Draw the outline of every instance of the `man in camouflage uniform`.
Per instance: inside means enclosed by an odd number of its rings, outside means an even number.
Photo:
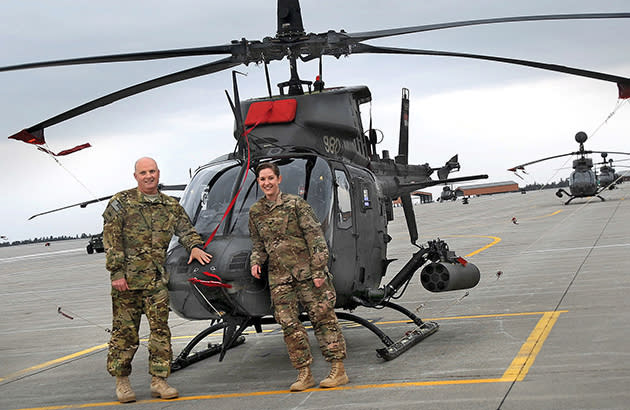
[[[334,311],[336,295],[327,267],[329,256],[327,245],[320,226],[310,205],[301,197],[280,192],[279,185],[282,179],[277,166],[272,163],[262,163],[256,170],[258,183],[265,195],[249,209],[249,228],[253,246],[250,262],[252,275],[260,280],[261,265],[268,260],[269,282],[276,321],[281,325],[292,365],[298,370],[298,379],[289,387],[293,391],[301,391],[316,385],[309,366],[313,361],[307,334],[299,318],[299,304],[303,306],[307,311],[321,350],[326,360],[331,362],[331,373],[321,382],[319,387],[333,387],[349,383],[343,364],[346,354],[345,342]]]
[[[186,213],[175,199],[158,191],[159,170],[155,161],[150,158],[141,158],[136,162],[134,176],[138,184],[137,188],[120,192],[112,197],[103,215],[104,219],[103,239],[106,250],[106,267],[111,273],[113,315],[112,332],[107,360],[107,371],[116,378],[116,393],[120,402],[135,402],[135,395],[129,383],[128,377],[131,372],[131,363],[139,342],[138,332],[142,313],[146,315],[150,327],[149,348],[149,372],[152,376],[151,388],[152,396],[167,399],[178,397],[178,391],[167,384],[165,379],[169,376],[172,357],[171,334],[168,326],[169,298],[166,286],[168,279],[164,266],[167,248],[173,235],[177,235],[180,241],[190,253],[189,264],[194,259],[203,264],[210,262],[212,256],[203,251],[204,240],[195,232]]]

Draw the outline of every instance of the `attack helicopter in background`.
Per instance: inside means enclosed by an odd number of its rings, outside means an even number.
[[[487,24],[548,20],[630,18],[630,13],[521,16],[452,22],[356,33],[332,30],[317,34],[304,31],[299,1],[295,0],[277,0],[277,34],[260,40],[235,40],[227,44],[185,49],[119,54],[23,64],[0,68],[0,72],[55,66],[149,60],[191,56],[228,55],[218,60],[141,83],[93,100],[19,132],[10,138],[43,145],[45,128],[147,90],[252,63],[264,64],[268,96],[241,101],[236,72],[232,75],[233,95],[227,97],[234,116],[235,150],[197,169],[181,195],[181,202],[198,232],[207,239],[205,249],[215,256],[209,265],[187,264],[188,256],[174,237],[169,248],[166,268],[170,276],[169,289],[172,310],[184,318],[210,321],[210,326],[194,338],[173,362],[173,370],[179,369],[217,352],[222,360],[228,349],[243,342],[242,332],[251,325],[260,333],[263,324],[274,322],[267,281],[251,277],[249,263],[251,245],[247,224],[249,207],[264,194],[258,188],[253,170],[261,161],[274,161],[283,174],[282,191],[299,195],[311,204],[320,222],[330,250],[329,270],[333,272],[337,298],[338,317],[364,326],[378,336],[384,346],[376,351],[385,361],[395,358],[439,329],[437,322],[423,320],[393,300],[402,296],[418,269],[423,287],[433,293],[473,288],[479,282],[480,273],[475,265],[457,256],[444,241],[437,239],[418,246],[418,229],[410,193],[426,187],[486,178],[484,174],[452,178],[448,175],[461,167],[456,154],[439,167],[408,164],[409,90],[402,90],[398,154],[392,158],[387,151],[377,152],[377,130],[370,121],[366,128],[361,116],[372,97],[367,86],[325,86],[322,57],[338,57],[359,54],[424,55],[481,59],[554,71],[616,83],[623,98],[630,96],[630,78],[540,62],[468,53],[378,46],[363,43],[369,40],[442,29]],[[388,224],[394,217],[392,201],[400,197],[411,241],[418,249],[388,283],[382,282],[393,259],[387,258]],[[418,326],[395,342],[374,324],[350,311],[359,307],[394,309],[407,317]],[[287,58],[291,78],[278,84],[278,94],[272,92],[268,63]],[[319,74],[314,81],[300,79],[297,63],[319,60]],[[193,353],[194,347],[211,334],[223,330],[223,342]]]
[[[623,183],[623,175],[617,173],[613,165],[613,158],[606,160],[608,153],[606,152],[601,152],[602,162],[594,164],[595,166],[600,165],[599,171],[597,175],[598,184],[602,187],[606,188],[611,190],[616,188],[616,185]],[[617,167],[622,168],[630,168],[629,166],[624,166],[616,165]],[[619,162],[626,161],[630,160],[630,159],[616,161]]]
[[[574,170],[569,177],[569,188],[570,192],[566,192],[563,188],[557,189],[556,196],[561,199],[565,195],[570,198],[564,203],[567,205],[576,198],[597,197],[602,201],[606,200],[598,194],[612,185],[619,176],[615,177],[615,173],[612,167],[607,167],[605,175],[608,179],[607,183],[601,180],[601,173],[599,180],[596,174],[592,159],[588,155],[594,153],[601,153],[604,160],[609,153],[623,155],[630,155],[630,152],[604,151],[600,151],[584,150],[584,144],[587,139],[587,134],[581,131],[575,134],[575,139],[579,146],[578,151],[548,157],[518,165],[507,170],[517,173],[519,170],[524,171],[525,167],[537,163],[557,158],[568,156],[577,156],[571,165]]]
[[[457,191],[452,189],[452,186],[448,185],[445,185],[440,193],[440,197],[438,199],[439,202],[451,201],[455,201],[457,198]]]

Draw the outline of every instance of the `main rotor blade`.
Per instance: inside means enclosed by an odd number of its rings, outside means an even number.
[[[147,81],[115,92],[91,101],[58,115],[26,129],[27,132],[32,133],[72,118],[127,97],[162,86],[189,79],[221,71],[239,65],[239,62],[235,62],[231,56],[217,61],[192,68]]]
[[[563,73],[611,82],[618,84],[619,88],[630,86],[630,78],[627,78],[609,74],[575,68],[553,64],[494,56],[476,54],[453,52],[434,50],[412,49],[387,47],[359,44],[351,51],[354,53],[376,53],[391,54],[414,55],[422,55],[469,58],[492,61],[525,66]]]
[[[629,152],[625,152],[607,151],[589,151],[592,153],[602,153],[615,154],[626,155],[630,155],[630,153]],[[621,161],[626,161],[624,160],[618,160]]]
[[[581,153],[579,152],[572,152],[570,153],[562,154],[548,157],[541,159],[533,161],[518,165],[514,167],[508,169],[508,171],[516,172],[516,170],[521,170],[525,168],[523,167],[530,165],[540,162],[548,160],[567,156],[574,155],[578,155]]]
[[[413,190],[416,189],[421,189],[427,187],[444,184],[482,179],[487,179],[489,175],[485,174],[476,175],[444,179],[433,180],[429,180],[421,182],[416,182],[399,184],[399,188],[400,187]]]
[[[97,203],[103,201],[110,199],[114,195],[110,195],[94,199],[73,204],[47,211],[35,214],[31,216],[28,220],[32,220],[33,218],[51,213],[56,212],[78,206],[84,208],[91,204]],[[171,185],[160,184],[157,186],[160,191],[180,191],[185,190],[186,184]]]
[[[84,209],[87,205],[99,202],[110,199],[113,195],[109,195],[109,196],[102,197],[100,198],[69,205],[55,209],[35,214],[28,218],[28,220],[32,220],[34,218],[43,215],[55,212],[78,206]]]
[[[359,41],[421,32],[466,26],[513,22],[556,20],[597,19],[626,18],[630,18],[630,13],[587,13],[583,14],[568,14],[518,16],[497,18],[483,19],[443,23],[415,26],[400,28],[353,33],[346,33],[349,37]]]
[[[56,66],[63,66],[102,63],[137,61],[163,59],[179,57],[208,55],[231,54],[231,45],[216,46],[193,48],[167,50],[144,52],[130,53],[100,56],[85,57],[79,58],[28,63],[10,66],[0,67],[0,72],[20,70]]]

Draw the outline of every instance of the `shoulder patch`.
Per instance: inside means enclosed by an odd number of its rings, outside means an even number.
[[[113,220],[120,214],[123,208],[121,203],[116,199],[112,199],[108,204],[103,214],[104,221],[107,223],[112,221]]]

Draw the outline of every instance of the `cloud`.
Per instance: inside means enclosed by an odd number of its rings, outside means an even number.
[[[576,149],[573,135],[580,129],[592,134],[613,109],[616,99],[615,85],[507,65],[451,58],[353,55],[347,58],[324,58],[324,79],[328,86],[368,84],[372,92],[374,124],[385,132],[386,138],[379,148],[397,152],[401,87],[411,89],[411,160],[438,166],[458,152],[463,174],[489,173],[493,180],[514,179],[506,168],[529,160]],[[191,170],[234,148],[233,121],[223,90],[232,90],[231,75],[228,71],[151,90],[47,129],[46,136],[54,152],[89,141],[94,147],[61,159],[62,167],[28,145],[0,139],[1,185],[6,193],[0,208],[0,230],[17,239],[42,234],[94,232],[100,230],[100,208],[96,206],[25,221],[32,213],[112,193],[134,185],[130,167],[139,156],[150,155],[158,159],[164,183],[187,182]],[[225,44],[236,38],[261,39],[276,32],[275,2],[244,0],[238,5],[204,1],[164,2],[158,9],[151,0],[95,2],[65,0],[62,8],[37,0],[26,2],[3,2],[0,7],[5,22],[0,27],[0,41],[3,45],[0,65],[93,55]],[[449,50],[545,61],[627,76],[630,68],[625,42],[630,34],[627,20],[498,24],[436,31],[379,40],[371,44]],[[211,61],[215,58],[193,57],[158,61],[53,68],[0,73],[0,129],[5,136],[85,102],[136,83]],[[574,0],[512,2],[448,0],[440,3],[393,0],[389,2],[325,0],[301,3],[306,32],[323,32],[344,29],[350,32],[509,15],[619,11],[628,8],[625,0],[580,1]],[[587,143],[586,147],[627,150],[626,136],[630,114],[626,104]],[[238,79],[242,99],[267,95],[263,67],[251,65],[237,68],[249,75]],[[289,73],[285,60],[270,64],[272,85],[287,80]],[[313,79],[318,72],[317,60],[298,65],[303,79]],[[549,165],[532,168],[532,177],[541,180],[549,177]],[[25,29],[25,23],[37,18],[37,24]]]

